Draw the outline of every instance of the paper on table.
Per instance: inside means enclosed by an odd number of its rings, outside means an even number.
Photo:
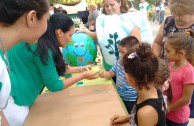
[[[113,85],[100,85],[96,86],[88,86],[76,88],[70,88],[66,90],[60,92],[54,93],[47,93],[39,96],[35,103],[30,109],[29,115],[26,120],[25,126],[110,126],[110,118],[115,114],[125,114],[125,112],[121,105],[118,95]],[[118,126],[129,126],[129,123],[125,123],[127,124],[122,124]]]

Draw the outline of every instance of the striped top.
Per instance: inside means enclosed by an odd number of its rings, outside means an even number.
[[[129,101],[136,101],[136,99],[138,95],[135,88],[132,88],[128,83],[126,79],[125,72],[123,66],[121,66],[121,63],[119,59],[114,66],[113,66],[111,70],[116,76],[116,88],[119,94],[122,99],[122,100]]]

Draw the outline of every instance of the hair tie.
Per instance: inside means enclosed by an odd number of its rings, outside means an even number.
[[[190,32],[186,31],[185,34],[188,36],[190,36]]]
[[[132,53],[127,57],[130,59],[134,59],[136,57],[140,60],[141,60],[139,56],[138,56],[136,52]]]

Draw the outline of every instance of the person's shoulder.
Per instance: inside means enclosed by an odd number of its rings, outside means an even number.
[[[153,107],[149,105],[145,105],[145,106],[139,109],[137,114],[138,118],[138,123],[139,125],[139,121],[143,122],[147,124],[147,122],[153,121],[152,122],[154,121],[152,120],[156,120],[157,121],[158,116],[157,112]],[[152,117],[154,118],[149,118]]]
[[[184,66],[185,70],[186,70],[194,73],[194,68],[189,62],[186,66],[185,64],[185,68]]]

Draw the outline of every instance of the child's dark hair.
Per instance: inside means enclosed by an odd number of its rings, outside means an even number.
[[[34,10],[36,11],[38,20],[42,18],[42,17],[49,9],[49,4],[47,0],[0,0],[0,22],[4,23],[4,25],[11,25],[17,21],[21,16],[27,12],[32,11],[30,10]]]
[[[156,75],[156,73],[158,69],[158,60],[156,56],[154,54],[152,50],[150,45],[147,43],[141,43],[140,45],[136,47],[135,51],[133,53],[131,50],[124,55],[123,60],[123,65],[126,73],[133,77],[135,80],[137,85],[140,90],[144,87],[145,87],[148,89],[149,89],[148,84],[155,81]]]
[[[171,85],[169,79],[170,75],[170,71],[166,63],[166,62],[159,58],[158,59],[158,64],[159,62],[158,71],[156,73],[155,83],[157,87],[158,87],[162,90],[163,90],[164,84],[167,83],[169,84],[169,87],[168,88],[164,93],[167,95],[169,103],[172,99],[172,90]]]
[[[179,32],[171,34],[169,34],[169,35],[166,42],[170,44],[176,51],[177,52],[179,52],[181,50],[185,50],[186,52],[186,57],[189,62],[194,66],[194,32],[192,31],[189,31],[185,32]]]
[[[120,41],[119,46],[120,46],[124,47],[128,49],[135,46],[136,45],[140,43],[138,39],[136,37],[132,36],[128,36],[124,38]]]
[[[159,86],[163,86],[163,85],[168,78],[170,77],[170,73],[169,69],[167,65],[162,59],[158,58],[158,65],[159,63],[158,67],[158,71],[156,73],[155,83]]]

